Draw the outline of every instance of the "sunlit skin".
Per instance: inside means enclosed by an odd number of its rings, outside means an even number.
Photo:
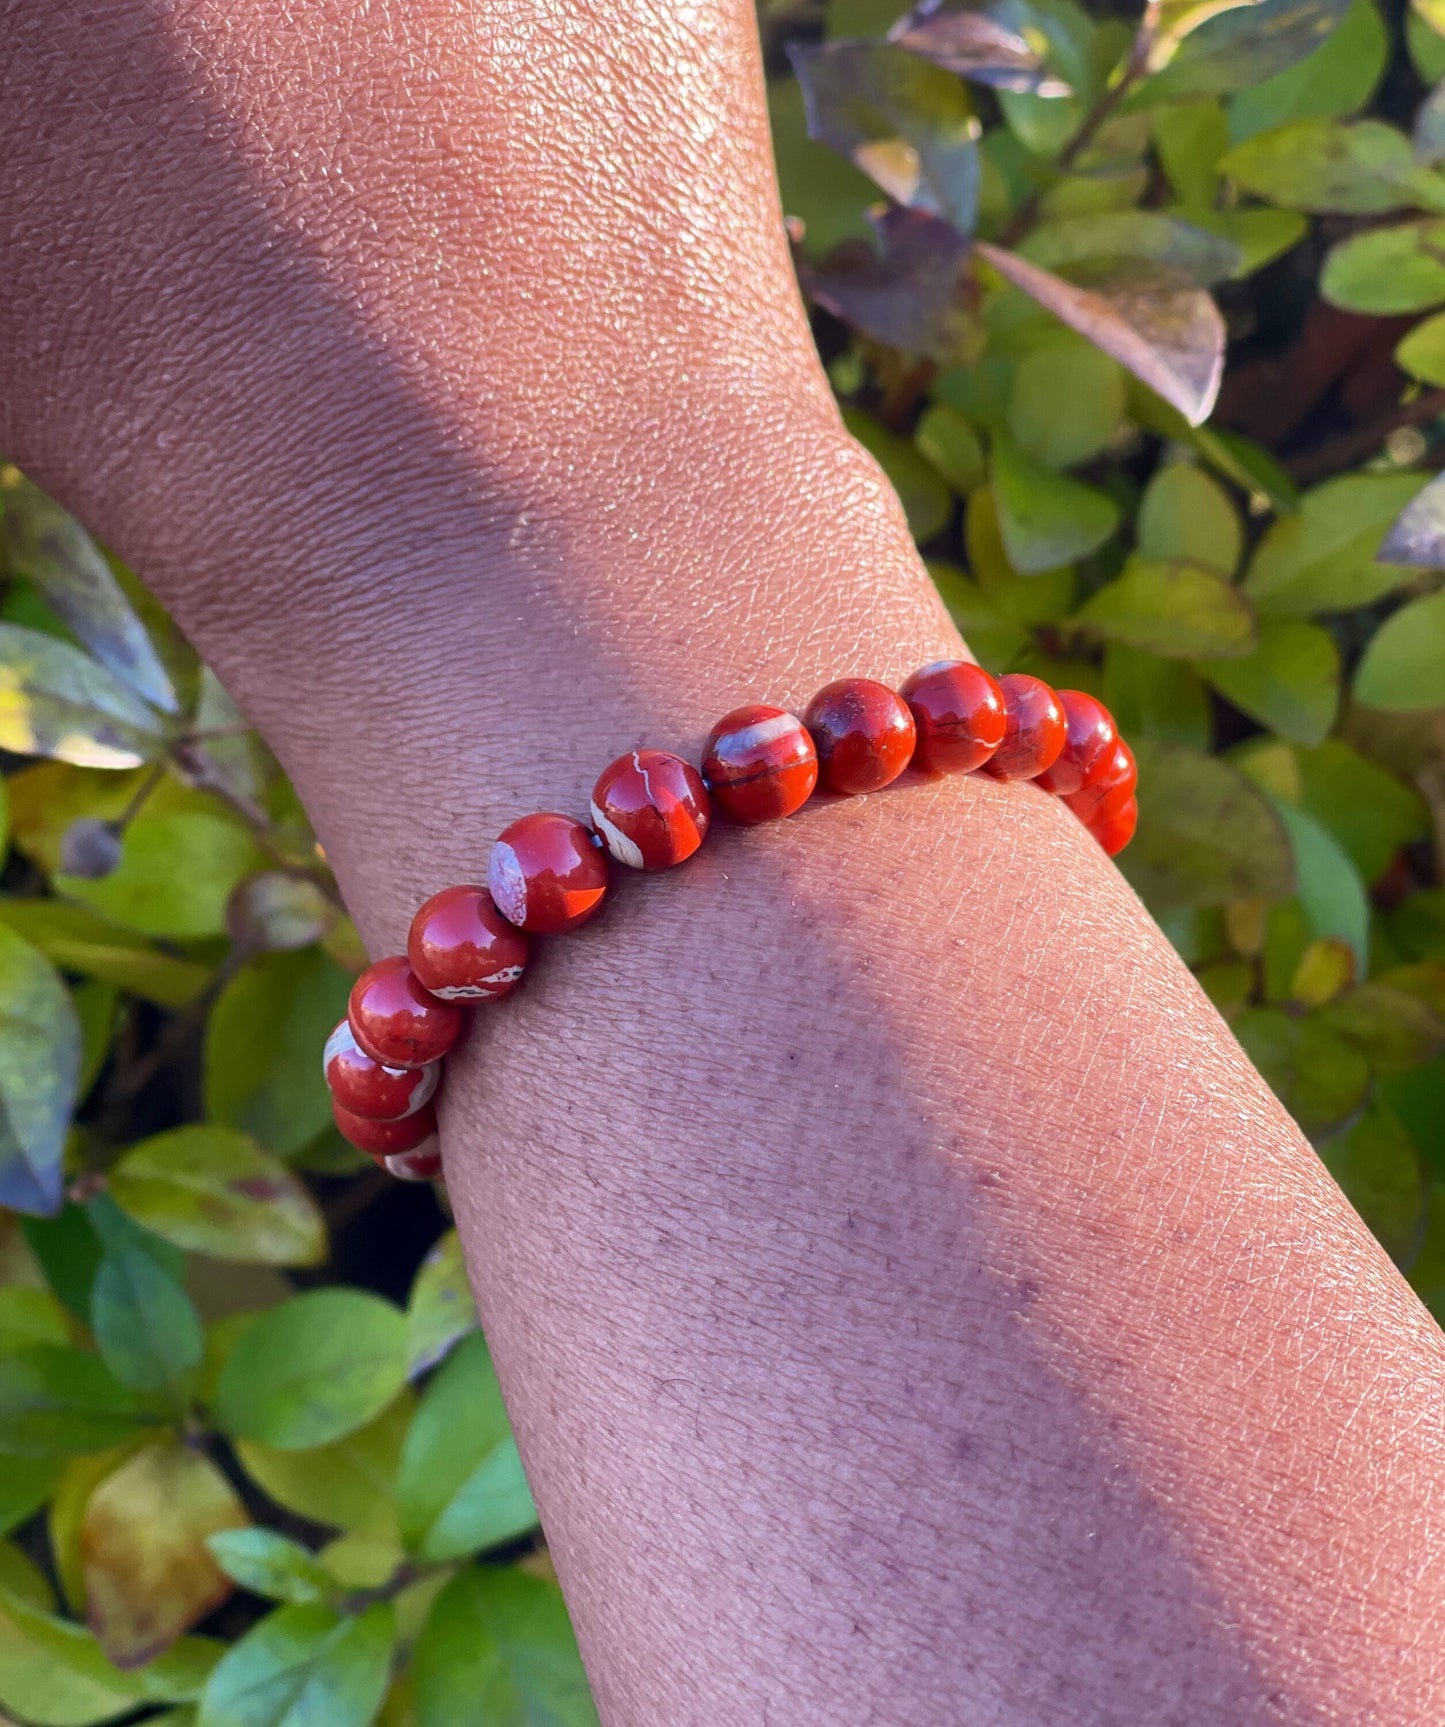
[[[1437,1727],[1445,1707],[1445,1353],[1439,1336],[1093,839],[1064,807],[1028,783],[954,774],[743,829],[723,820],[686,868],[622,877],[587,927],[549,942],[520,989],[452,1059],[441,1119],[449,1185],[532,1483],[608,1727],[1198,1727],[1317,1723]],[[152,582],[293,774],[373,953],[399,952],[415,906],[447,883],[479,880],[493,837],[528,811],[585,813],[600,769],[642,744],[697,758],[711,725],[744,702],[794,710],[843,675],[889,683],[962,652],[879,473],[843,434],[794,292],[772,178],[752,13],[743,0],[5,0],[0,128],[0,445]]]

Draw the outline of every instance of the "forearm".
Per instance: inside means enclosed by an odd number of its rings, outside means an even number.
[[[769,832],[723,831],[676,877],[626,882],[597,926],[549,947],[527,988],[456,1063],[444,1122],[449,1183],[526,1457],[605,1713],[616,1722],[1042,1722],[1435,1720],[1442,1674],[1440,1349],[1434,1332],[1101,854],[1039,793],[968,780],[816,808]],[[281,754],[306,799],[368,940],[392,950],[423,893],[479,874],[491,835],[530,808],[583,809],[593,773],[635,742],[694,750],[712,719],[746,698],[793,705],[844,671],[891,680],[957,647],[880,480],[840,433],[790,288],[773,200],[746,8],[735,0],[631,14],[626,38],[607,8],[409,6],[380,21],[337,0],[282,30],[262,8],[10,8],[0,193],[19,269],[0,306],[4,449],[65,495],[158,585]]]

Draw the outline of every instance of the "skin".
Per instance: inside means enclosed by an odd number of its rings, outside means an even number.
[[[624,881],[596,923],[558,943],[452,1064],[443,1116],[446,1168],[482,1311],[606,1723],[1192,1727],[1209,1723],[1438,1724],[1445,1697],[1442,1340],[1101,851],[1036,789],[970,778],[825,804],[763,832],[722,828],[674,875]],[[275,747],[305,799],[372,950],[395,951],[422,896],[480,873],[491,836],[527,809],[584,810],[594,774],[644,742],[695,754],[712,720],[744,700],[794,706],[847,672],[889,680],[959,650],[881,476],[841,431],[797,301],[780,230],[751,15],[743,0],[292,0],[4,0],[0,121],[0,446],[142,570]]]

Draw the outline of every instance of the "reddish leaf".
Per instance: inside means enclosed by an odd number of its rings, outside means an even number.
[[[975,249],[998,273],[1122,364],[1195,425],[1202,424],[1213,408],[1222,375],[1225,334],[1223,321],[1211,297],[1201,290],[1131,294],[1115,292],[1107,294],[1078,287],[1002,248],[979,241]]]
[[[1041,56],[1024,37],[992,16],[987,10],[960,4],[958,0],[923,0],[891,27],[889,40],[949,71],[986,86],[1049,97],[1065,97],[1071,93],[1069,85],[1047,73]]]

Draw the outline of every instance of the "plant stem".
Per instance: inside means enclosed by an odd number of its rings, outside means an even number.
[[[1364,425],[1330,438],[1283,464],[1292,479],[1303,482],[1316,481],[1338,471],[1353,467],[1373,454],[1392,431],[1425,425],[1445,413],[1445,389],[1434,389],[1423,393],[1411,401],[1395,408]]]

